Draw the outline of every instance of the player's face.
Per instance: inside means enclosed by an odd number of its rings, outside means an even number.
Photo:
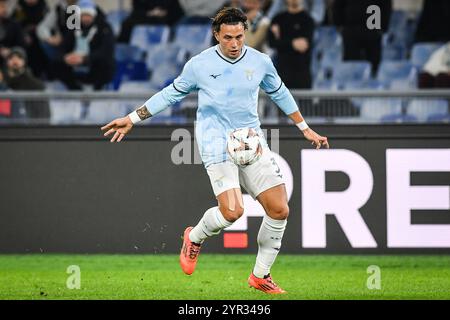
[[[219,42],[220,48],[223,54],[227,57],[233,59],[239,57],[242,48],[244,44],[245,36],[244,31],[244,27],[242,23],[231,25],[226,24],[222,24],[219,32],[215,32],[215,39]]]

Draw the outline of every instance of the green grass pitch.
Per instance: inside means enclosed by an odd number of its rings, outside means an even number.
[[[179,267],[177,255],[77,255],[31,254],[29,255],[0,255],[0,299],[172,299],[177,300],[192,299],[196,300],[205,299],[253,299],[257,300],[272,299],[450,299],[450,255],[397,255],[393,256],[367,255],[286,255],[280,254],[272,270],[273,279],[289,293],[285,295],[268,295],[248,287],[246,281],[255,259],[255,255],[235,255],[201,254],[196,272],[191,276],[184,275]],[[69,265],[79,265],[81,272],[81,289],[67,289],[66,282],[70,274],[66,273]],[[381,272],[381,289],[367,289],[367,280],[371,275],[366,271],[369,265],[377,265]]]

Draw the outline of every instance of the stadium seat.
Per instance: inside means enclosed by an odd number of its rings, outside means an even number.
[[[320,66],[328,67],[333,61],[337,60],[342,61],[342,37],[339,33],[334,26],[329,26],[325,27],[319,27],[315,29],[313,41],[313,47],[311,68],[313,75],[322,67]]]
[[[441,116],[445,116],[449,114],[448,103],[445,99],[431,99],[427,98],[425,99],[412,99],[409,103],[407,109],[407,114],[414,116],[421,122],[427,121],[430,117],[437,118],[441,115]]]
[[[333,69],[331,78],[334,83],[338,83],[342,85],[343,84],[350,81],[366,81],[370,79],[371,71],[371,66],[370,62],[366,61],[345,61],[335,65]]]
[[[450,123],[450,113],[446,113],[448,114],[437,114],[431,115],[427,118],[427,122],[437,122],[446,123]]]
[[[158,66],[153,70],[152,75],[150,81],[150,87],[156,90],[160,90],[168,85],[173,82],[174,79],[178,76],[181,71],[181,68],[171,63],[166,63],[168,64],[163,64]]]
[[[338,85],[338,89],[340,90],[347,91],[351,91],[374,90],[385,90],[385,88],[382,83],[381,83],[375,79],[368,79],[370,80],[362,81],[349,81]],[[356,107],[360,108],[365,99],[361,97],[355,97],[350,99],[351,103]]]
[[[125,80],[127,81],[136,80],[144,81],[149,79],[149,73],[145,62],[116,62],[116,73],[113,80],[113,89],[116,90],[119,88],[121,82]]]
[[[411,54],[411,61],[412,65],[420,70],[421,70],[428,60],[434,51],[435,51],[440,48],[443,44],[441,43],[418,43],[413,46]]]
[[[359,81],[348,81],[339,86],[339,89],[344,90],[382,90],[386,89],[384,85],[382,83],[375,79],[367,79],[369,80]]]
[[[399,80],[405,88],[415,88],[417,71],[409,61],[405,60],[399,61],[383,61],[380,65],[377,74],[377,80],[379,81],[389,89],[394,80]]]
[[[194,25],[188,24],[177,25],[175,32],[175,36],[174,43],[180,46],[185,48],[192,56],[199,53],[211,45],[212,35],[211,28],[209,24]]]
[[[334,26],[325,26],[323,27],[319,27],[315,30],[313,39],[314,45],[314,50],[317,52],[322,52],[330,49],[331,48],[342,47],[342,37]]]
[[[416,12],[399,10],[394,10],[391,14],[388,30],[387,34],[391,34],[395,44],[396,43],[401,44],[406,46],[408,49],[414,40],[414,36],[418,21]]]
[[[113,90],[117,90],[119,87],[122,81],[141,80],[148,80],[149,72],[145,61],[143,60],[144,56],[144,52],[138,47],[132,45],[122,44],[118,44],[115,51],[116,67],[116,72],[113,80],[111,85]]]
[[[313,89],[316,90],[338,90],[338,87],[335,85],[337,84],[332,82],[334,81],[323,79],[315,79],[313,83]]]
[[[405,114],[390,114],[382,117],[380,121],[383,123],[412,123],[417,122],[417,118],[411,115]]]
[[[115,35],[118,36],[120,32],[122,22],[129,14],[130,13],[124,10],[114,10],[107,13],[106,16],[108,22],[111,26]]]
[[[130,44],[140,48],[144,51],[147,51],[154,46],[168,42],[170,33],[170,28],[165,25],[138,25],[134,27],[131,35]]]
[[[360,113],[361,120],[365,120],[379,122],[384,117],[390,115],[398,115],[402,114],[402,103],[401,99],[397,98],[366,98],[362,103]]]
[[[388,29],[390,31],[394,31],[400,28],[402,28],[406,25],[408,17],[407,12],[403,10],[393,10],[390,17]]]
[[[49,103],[50,113],[51,115],[50,122],[52,125],[69,124],[75,124],[79,122],[82,116],[83,112],[83,107],[82,103],[79,99],[75,100],[59,99],[50,99]]]
[[[112,119],[125,116],[128,112],[128,109],[121,104],[119,100],[106,99],[104,100],[95,100],[91,101],[87,107],[87,113],[84,119],[78,121],[83,124],[94,124],[99,125],[108,123]]]
[[[120,44],[116,44],[115,51],[115,59],[116,61],[125,62],[129,62],[142,61],[144,57],[144,51],[139,48],[139,47],[131,45],[126,44],[122,44],[118,43]]]
[[[58,80],[53,80],[55,81],[46,81],[45,84],[45,91],[48,92],[55,92],[68,91],[67,87],[64,84],[64,83]]]
[[[120,92],[135,93],[144,93],[142,92],[150,93],[152,90],[149,81],[123,81],[120,86],[118,91]]]
[[[382,39],[382,61],[401,60],[406,59],[407,51],[406,45],[401,41],[397,41],[395,34],[391,33],[384,33]]]
[[[343,56],[342,49],[341,47],[333,47],[323,52],[322,57],[320,61],[320,66],[323,67],[329,67],[331,68],[338,64],[342,63]]]
[[[146,63],[149,70],[153,70],[154,68],[159,66],[163,64],[172,64],[178,67],[182,67],[187,60],[189,56],[188,51],[184,48],[176,44],[170,43],[166,44],[162,44],[150,49],[147,53]]]

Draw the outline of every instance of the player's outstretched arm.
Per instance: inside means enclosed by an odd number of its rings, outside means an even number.
[[[115,135],[111,138],[110,142],[120,142],[128,132],[130,132],[134,124],[135,123],[146,119],[152,116],[145,105],[144,105],[126,116],[121,118],[117,118],[101,128],[102,131],[105,131],[104,136],[108,136],[113,133]]]
[[[323,136],[320,135],[310,128],[309,127],[306,123],[304,119],[299,111],[297,111],[293,113],[288,115],[291,120],[293,120],[296,125],[302,132],[304,136],[307,140],[311,141],[311,144],[315,146],[317,148],[315,149],[319,149],[323,146],[327,148],[330,148],[327,137]]]

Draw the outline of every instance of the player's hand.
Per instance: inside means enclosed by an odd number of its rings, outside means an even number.
[[[319,149],[323,146],[325,146],[328,150],[329,148],[329,144],[327,138],[328,137],[324,137],[318,134],[310,128],[308,128],[302,131],[304,135],[307,140],[311,141],[311,144],[315,146],[317,148],[315,149]]]
[[[106,125],[101,128],[102,131],[106,131],[103,136],[108,136],[113,133],[115,133],[113,137],[111,138],[110,142],[120,142],[127,133],[132,129],[133,125],[133,124],[129,116],[124,117],[116,119],[112,121]]]

